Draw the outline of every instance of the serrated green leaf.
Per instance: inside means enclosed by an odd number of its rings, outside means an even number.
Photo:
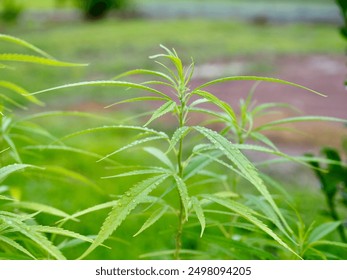
[[[199,201],[196,197],[192,196],[191,199],[192,205],[196,215],[200,223],[201,227],[201,232],[200,237],[202,237],[206,226],[206,222],[204,214],[204,212]]]
[[[116,206],[118,202],[118,200],[113,200],[115,201],[112,201],[96,205],[91,207],[75,213],[68,217],[68,218],[60,220],[59,222],[63,222],[67,220],[74,219],[87,214],[97,211]]]
[[[184,170],[184,177],[183,175],[184,180],[186,180],[192,177],[197,174],[212,162],[214,161],[215,157],[214,158],[215,154],[214,152],[211,157],[212,158],[206,158],[206,156],[204,155],[199,155],[195,156],[192,160],[190,160],[188,164]]]
[[[159,160],[163,163],[173,171],[175,170],[175,168],[171,161],[165,153],[164,153],[160,150],[154,147],[145,147],[144,150],[145,151],[150,154],[157,158]]]
[[[190,199],[188,193],[188,189],[184,181],[176,174],[173,175],[173,176],[176,182],[178,191],[180,195],[181,202],[185,213],[185,219],[188,220],[189,212],[189,205]]]
[[[11,198],[6,196],[0,195],[0,200],[12,201],[15,200]]]
[[[44,105],[44,103],[39,100],[35,97],[34,96],[30,96],[28,91],[27,91],[23,88],[13,83],[6,81],[2,81],[4,80],[0,81],[0,87],[2,87],[10,90],[22,96],[29,101],[34,103],[38,105]]]
[[[170,170],[157,167],[159,168],[152,168],[140,170],[136,170],[119,174],[108,176],[102,177],[103,179],[114,178],[122,177],[139,175],[150,174],[167,174],[171,172]]]
[[[347,249],[347,243],[337,242],[325,240],[320,240],[313,242],[309,245],[313,247],[314,246],[332,246],[339,247]]]
[[[170,138],[163,132],[156,131],[156,130],[140,126],[135,126],[117,125],[113,125],[111,126],[103,126],[101,127],[91,128],[79,131],[76,132],[65,136],[61,139],[66,139],[82,135],[99,131],[105,131],[115,129],[124,129],[137,130],[154,134],[164,136],[168,139]]]
[[[252,223],[264,232],[270,236],[276,241],[283,247],[292,253],[296,256],[301,259],[301,257],[292,249],[274,232],[265,224],[262,221],[255,217],[253,213],[254,211],[246,206],[237,202],[233,200],[227,200],[210,196],[204,195],[204,198],[212,201],[225,207],[238,214],[247,220]]]
[[[9,53],[7,54],[0,54],[0,61],[7,61],[22,62],[39,64],[48,65],[46,66],[66,67],[87,66],[87,64],[81,64],[65,62],[49,58],[30,55],[20,54],[15,54]]]
[[[30,94],[33,95],[63,89],[86,86],[117,86],[129,88],[141,89],[161,96],[167,99],[169,98],[167,95],[159,91],[149,87],[134,83],[121,81],[111,81],[107,80],[103,81],[92,81],[67,84],[60,86],[51,88],[36,92]]]
[[[278,217],[271,206],[261,197],[259,197],[252,195],[248,194],[247,196],[246,194],[247,201],[257,208],[283,233],[287,236],[287,238],[294,242],[293,238],[288,234],[287,233]]]
[[[0,182],[1,182],[6,179],[6,177],[10,175],[12,173],[17,171],[22,170],[26,168],[40,168],[35,166],[27,164],[11,164],[13,165],[8,165],[4,167],[0,168]]]
[[[3,94],[0,94],[0,98],[14,106],[21,109],[26,110],[27,110],[27,107],[19,103],[14,100]],[[12,110],[8,108],[2,108],[2,110],[7,110],[11,112],[12,112]],[[0,114],[3,115],[2,111],[0,111]]]
[[[256,140],[261,142],[265,144],[271,148],[276,151],[278,151],[278,148],[276,146],[269,138],[262,134],[257,132],[252,132],[251,131],[250,136]]]
[[[21,245],[13,240],[5,236],[1,235],[0,236],[0,242],[1,242],[5,243],[14,248],[30,257],[30,258],[35,259],[36,259],[30,252]]]
[[[167,102],[154,111],[154,112],[151,117],[144,126],[148,126],[151,122],[168,113],[173,111],[176,106],[176,104],[175,102],[170,100],[170,101]]]
[[[134,70],[128,71],[121,74],[113,78],[115,80],[126,76],[142,74],[148,75],[152,75],[160,77],[166,80],[167,80],[173,84],[175,83],[173,79],[169,76],[161,72],[151,70],[143,69],[136,69]]]
[[[252,76],[235,76],[231,77],[227,77],[218,79],[211,81],[210,81],[199,86],[193,91],[198,90],[215,84],[222,83],[232,81],[248,81],[246,80],[253,81],[262,81],[281,84],[288,85],[300,88],[316,94],[322,96],[326,97],[326,96],[316,91],[301,85],[297,84],[284,80],[273,78],[266,77]]]
[[[144,143],[161,139],[166,139],[166,136],[162,135],[157,135],[159,136],[154,136],[145,138],[138,140],[135,141],[131,143],[120,148],[113,152],[108,154],[102,158],[97,161],[99,162],[108,158],[118,153],[127,149],[129,149],[135,147]]]
[[[142,226],[133,236],[134,237],[138,235],[143,232],[143,231],[147,229],[154,224],[166,213],[169,208],[169,207],[165,205],[164,207],[159,208],[152,213],[152,214],[145,222]]]
[[[54,59],[53,57],[42,50],[31,44],[23,40],[16,37],[11,36],[4,34],[0,34],[0,40],[6,41],[22,46],[35,52],[45,57],[52,59]]]
[[[34,242],[40,247],[48,253],[55,258],[60,260],[64,260],[65,258],[64,256],[57,247],[52,244],[44,235],[34,229],[33,227],[26,224],[16,218],[12,218],[3,216],[0,219],[1,220],[10,227],[14,230],[20,233],[30,239]]]
[[[113,106],[119,105],[120,104],[136,102],[145,101],[155,101],[170,100],[167,98],[165,98],[153,96],[143,96],[145,97],[140,97],[132,98],[124,100],[111,104],[107,106],[105,106],[105,108],[109,108]]]
[[[195,90],[191,93],[196,94],[208,100],[212,103],[217,106],[225,112],[230,117],[233,122],[234,125],[237,126],[237,118],[235,113],[231,106],[227,103],[221,100],[212,94],[206,91],[199,90]]]
[[[307,240],[308,245],[309,244],[317,241],[321,239],[332,232],[338,228],[341,223],[341,222],[337,221],[339,222],[328,222],[320,225],[313,230],[309,236]]]
[[[169,153],[176,145],[188,132],[190,128],[186,126],[185,126],[178,128],[173,134],[173,135],[170,141],[170,145],[166,153]]]
[[[21,208],[31,210],[38,212],[42,212],[45,213],[59,217],[66,218],[70,217],[70,215],[60,210],[50,206],[38,203],[33,202],[29,202],[20,201],[16,202],[13,202],[5,205],[15,208]]]
[[[315,116],[303,116],[301,117],[294,117],[286,118],[270,122],[256,128],[255,130],[258,131],[268,129],[273,126],[284,124],[292,123],[297,122],[316,121],[322,121],[335,122],[339,122],[346,123],[346,119],[337,118],[333,117]]]
[[[155,258],[163,256],[174,255],[175,251],[176,250],[165,250],[161,251],[158,251],[144,254],[139,256],[139,258]],[[180,255],[205,255],[206,253],[201,251],[193,250],[189,250],[184,249],[180,250]]]
[[[40,225],[36,225],[31,227],[38,232],[48,233],[60,235],[65,236],[72,238],[78,239],[87,242],[92,243],[93,241],[94,240],[90,238],[85,236],[71,231],[56,227],[46,226]]]
[[[170,176],[165,174],[153,177],[145,180],[136,185],[127,191],[118,201],[118,202],[112,209],[105,220],[96,238],[92,244],[83,254],[80,258],[81,259],[85,257],[104,242],[121,224],[124,220],[136,206],[142,202],[148,195],[151,192],[167,179]]]
[[[35,146],[27,146],[23,149],[30,150],[40,150],[41,152],[45,150],[51,150],[64,151],[76,153],[92,157],[100,159],[103,157],[101,155],[84,150],[72,147],[59,145],[37,145]],[[108,159],[108,161],[115,163],[115,161]]]
[[[291,233],[292,231],[286,222],[280,211],[274,201],[267,189],[258,172],[252,163],[230,142],[225,138],[214,131],[204,127],[200,127],[196,126],[195,129],[202,134],[213,144],[225,154],[229,160],[235,164],[240,171],[244,178],[251,182],[269,203],[272,207],[281,220],[281,221],[285,226],[287,230]]]

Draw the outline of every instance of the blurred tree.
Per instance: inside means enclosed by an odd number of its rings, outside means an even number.
[[[93,20],[100,19],[106,16],[109,11],[113,9],[118,10],[124,10],[128,5],[129,1],[125,0],[74,0],[79,8],[82,10],[86,18],[89,19]]]
[[[343,36],[347,39],[347,1],[345,0],[336,0],[336,2],[340,9],[344,22],[344,26],[342,27],[341,28],[341,32]]]
[[[1,8],[0,12],[0,16],[1,20],[2,20],[9,23],[13,23],[17,21],[24,8],[21,2],[19,2],[16,0],[1,0],[0,3],[0,8]]]

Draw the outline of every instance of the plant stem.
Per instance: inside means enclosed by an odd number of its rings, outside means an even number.
[[[180,205],[178,219],[178,226],[175,240],[175,244],[176,248],[175,249],[174,257],[176,260],[180,259],[180,252],[182,248],[182,241],[183,227],[186,220],[186,218],[184,214],[184,208],[183,204],[182,199],[179,194],[180,201]],[[184,92],[179,92],[180,99],[179,114],[178,112],[179,118],[179,128],[183,127],[185,124],[185,120],[184,116],[185,112],[185,106],[186,106],[184,98]],[[182,161],[183,147],[183,139],[181,138],[179,142],[179,146],[177,156],[178,172],[178,176],[183,179],[183,165]]]

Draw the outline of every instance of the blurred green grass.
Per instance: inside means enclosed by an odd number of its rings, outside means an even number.
[[[231,61],[237,56],[255,56],[260,57],[268,55],[275,56],[290,54],[308,54],[313,53],[342,54],[344,50],[344,44],[335,26],[299,24],[257,25],[243,22],[200,20],[182,20],[162,21],[137,19],[139,20],[108,20],[92,23],[79,22],[41,26],[30,27],[30,25],[5,28],[5,33],[20,37],[38,46],[59,59],[76,62],[90,63],[90,67],[69,69],[58,69],[27,65],[16,65],[16,71],[7,71],[3,73],[3,78],[15,80],[30,91],[35,91],[64,83],[95,79],[108,79],[130,69],[139,68],[154,68],[158,66],[147,57],[160,52],[159,44],[176,49],[185,62],[189,62],[192,56],[197,65],[217,60]],[[5,44],[0,46],[0,51],[12,51],[11,46]]]

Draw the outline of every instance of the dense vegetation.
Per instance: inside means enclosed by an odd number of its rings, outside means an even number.
[[[275,52],[280,56],[284,53],[339,52],[343,49],[342,41],[332,27],[293,25],[266,28],[244,23],[197,21],[161,22],[160,28],[155,29],[159,22],[134,21],[126,22],[105,21],[94,25],[62,25],[38,32],[17,25],[6,30],[25,39],[1,34],[0,62],[2,75],[0,83],[2,89],[0,195],[0,258],[5,259],[70,259],[81,258],[104,259],[168,259],[347,259],[344,220],[346,216],[346,164],[343,159],[323,151],[325,157],[310,155],[297,157],[282,152],[265,132],[294,122],[321,121],[344,124],[347,120],[328,117],[313,116],[282,118],[262,124],[256,122],[257,118],[291,106],[277,103],[256,104],[253,97],[259,82],[280,84],[284,87],[300,88],[303,94],[323,94],[291,82],[262,76],[231,76],[197,84],[193,83],[195,63],[205,62],[236,53],[246,55]],[[275,180],[268,171],[276,171],[280,162],[295,164],[320,178],[322,193],[314,180],[309,187],[298,180]],[[248,94],[237,104],[228,104],[214,95],[213,85],[236,83],[244,80],[253,81]],[[52,54],[76,61],[91,62],[90,66],[65,62],[55,59]],[[270,160],[252,160],[249,153],[270,155]],[[202,36],[197,30],[212,31],[210,37]],[[299,33],[306,37],[305,44],[297,40]],[[175,49],[158,46],[161,41],[168,46],[175,45]],[[216,52],[216,41],[225,46]],[[100,104],[108,104],[106,109],[100,108]],[[226,36],[232,29],[234,36]],[[148,59],[147,55],[159,53]],[[281,36],[285,29],[287,36]]]

